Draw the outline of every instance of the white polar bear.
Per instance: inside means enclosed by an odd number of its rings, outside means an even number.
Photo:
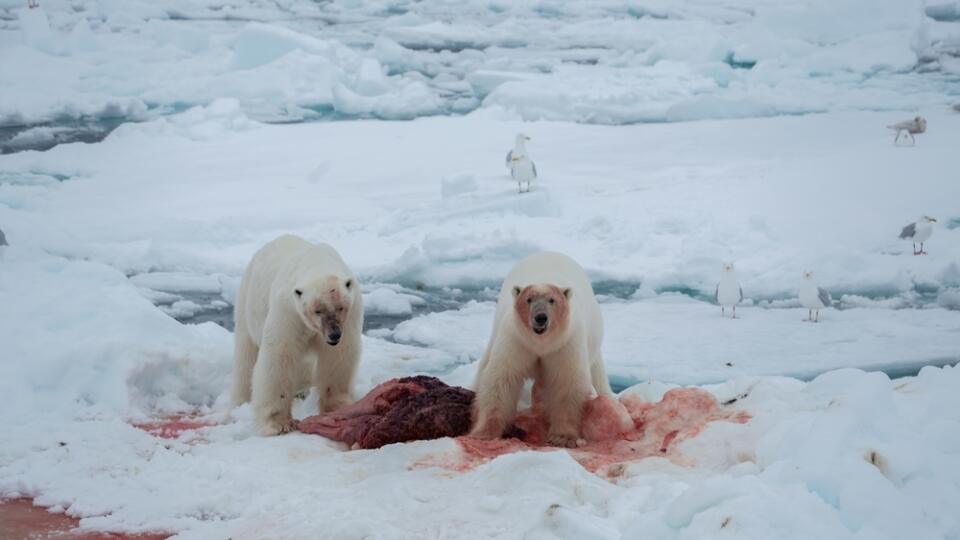
[[[498,300],[492,335],[480,363],[475,385],[474,425],[471,436],[483,438],[499,438],[516,414],[519,395],[526,379],[536,378],[543,393],[543,401],[549,422],[548,442],[558,446],[574,446],[579,437],[583,407],[595,389],[599,395],[612,396],[601,354],[603,327],[601,311],[586,273],[574,260],[560,253],[544,252],[526,257],[513,268],[504,281]]]
[[[313,244],[294,235],[284,235],[268,243],[254,255],[242,279],[235,303],[235,361],[232,396],[235,406],[252,400],[255,419],[262,435],[274,435],[290,431],[297,426],[291,412],[293,397],[312,383],[318,392],[320,411],[331,411],[351,402],[352,382],[360,359],[363,318],[362,296],[358,283],[335,249],[327,244]]]

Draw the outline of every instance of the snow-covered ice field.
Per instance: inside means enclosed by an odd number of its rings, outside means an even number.
[[[443,2],[180,1],[159,3],[43,0],[39,10],[0,0],[0,209],[0,343],[0,499],[26,498],[79,519],[84,530],[167,533],[180,538],[517,538],[960,539],[960,368],[960,241],[960,116],[950,106],[960,100],[960,5],[905,1]],[[461,447],[451,438],[353,452],[315,435],[256,436],[249,405],[230,411],[227,396],[232,365],[232,304],[242,271],[256,249],[283,232],[333,244],[357,274],[364,290],[367,325],[356,396],[393,377],[427,373],[469,387],[490,331],[499,282],[517,260],[540,249],[562,250],[585,266],[600,298],[606,330],[603,352],[613,384],[625,394],[656,401],[673,386],[698,385],[752,418],[747,424],[716,421],[666,454],[632,462],[613,475],[589,473],[564,451],[511,453],[466,471],[436,465],[458,462]],[[526,132],[539,175],[530,194],[519,195],[502,161],[517,132]],[[745,295],[736,320],[721,317],[712,297],[724,262],[734,262]],[[801,278],[808,269],[835,300],[812,325],[796,297]],[[182,415],[208,425],[165,440],[133,426]],[[902,227],[925,214],[939,219],[921,257],[898,236]],[[913,147],[895,147],[887,125],[920,114],[930,122]],[[316,412],[312,399],[296,405],[297,417]]]

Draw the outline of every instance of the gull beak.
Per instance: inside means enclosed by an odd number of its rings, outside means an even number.
[[[531,141],[531,137],[527,136],[524,136],[525,140],[529,141],[530,139]]]
[[[934,218],[930,217],[931,218],[928,218],[930,222],[934,222],[934,223],[938,221]]]

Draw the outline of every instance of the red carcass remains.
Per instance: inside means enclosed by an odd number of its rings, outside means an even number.
[[[435,377],[415,376],[389,380],[379,385],[359,401],[336,411],[309,417],[299,421],[299,431],[319,435],[349,444],[352,448],[371,449],[394,443],[464,435],[469,431],[471,424],[471,406],[475,393],[462,387],[450,387]]]

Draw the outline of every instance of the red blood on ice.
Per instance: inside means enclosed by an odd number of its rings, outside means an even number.
[[[469,431],[471,423],[471,406],[474,395],[472,391],[458,387],[452,387],[433,377],[417,376],[391,380],[379,385],[358,402],[335,411],[305,418],[299,422],[299,431],[319,435],[349,444],[354,448],[372,449],[393,443],[462,435]]]
[[[75,532],[80,520],[61,513],[52,513],[41,507],[34,506],[31,499],[20,498],[0,502],[0,539],[9,540],[21,539],[52,540],[162,540],[168,538],[168,534],[124,534],[104,532]]]
[[[352,448],[378,448],[387,444],[444,437],[457,437],[463,453],[452,460],[447,456],[433,456],[417,464],[425,466],[434,465],[460,471],[468,470],[498,456],[523,450],[546,451],[559,449],[546,444],[549,424],[540,399],[540,389],[534,384],[532,408],[519,412],[507,437],[493,440],[484,440],[464,436],[471,427],[471,409],[474,393],[464,388],[452,387],[433,377],[419,376],[390,380],[376,387],[361,400],[336,411],[306,418],[300,422],[299,430],[350,444]],[[648,403],[629,395],[619,400],[602,396],[594,398],[585,404],[581,431],[584,438],[576,449],[563,449],[588,470],[613,476],[623,469],[611,465],[660,455],[679,463],[683,461],[676,448],[678,443],[699,434],[709,422],[720,420],[743,423],[749,420],[749,413],[723,410],[714,397],[706,391],[693,388],[670,390],[660,402]]]
[[[146,432],[156,437],[167,439],[175,439],[185,432],[215,425],[210,421],[198,419],[197,417],[188,415],[176,415],[159,419],[146,422],[136,422],[131,425]]]
[[[583,440],[577,448],[566,450],[573,458],[590,471],[613,476],[622,472],[622,468],[613,465],[654,456],[665,457],[679,463],[684,462],[676,448],[678,442],[697,436],[711,421],[719,420],[742,423],[750,419],[749,413],[723,410],[712,395],[700,389],[689,388],[669,390],[660,402],[652,403],[643,402],[636,396],[624,396],[619,402],[606,397],[597,397],[586,403],[582,425]],[[458,438],[463,454],[462,458],[454,462],[424,462],[423,465],[438,465],[461,471],[468,470],[498,456],[522,450],[549,451],[559,449],[545,445],[547,422],[536,404],[532,409],[519,414],[515,423],[527,433],[522,439],[481,440],[467,437]]]

